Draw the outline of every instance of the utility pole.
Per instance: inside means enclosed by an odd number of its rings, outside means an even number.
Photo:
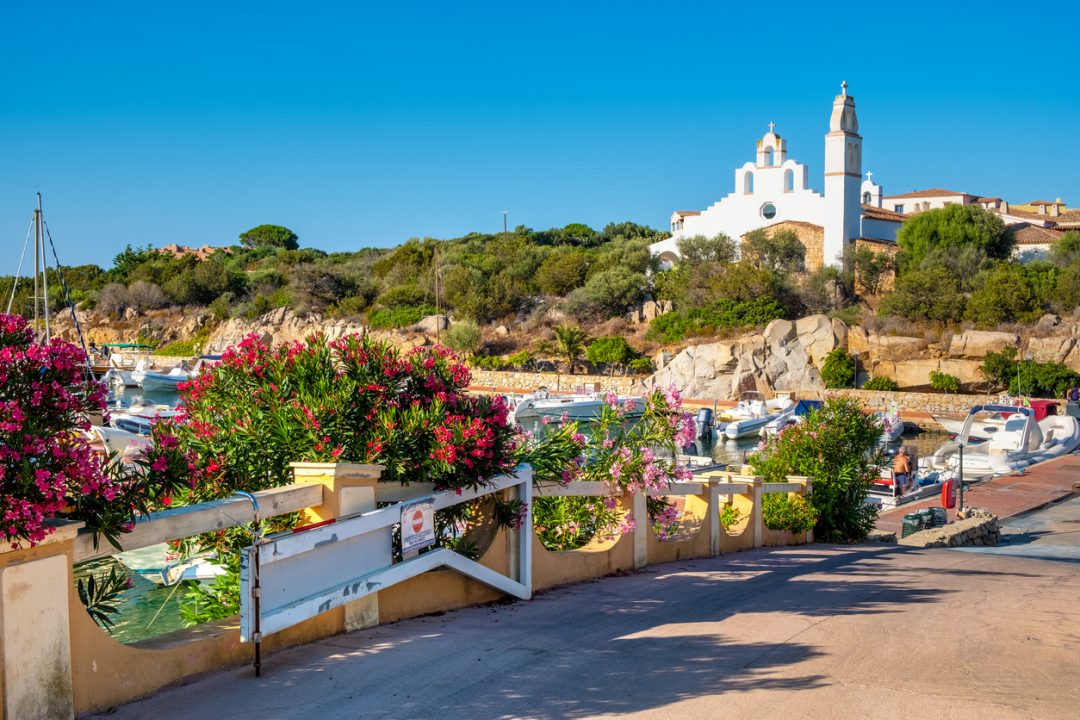
[[[38,193],[39,205],[34,212],[34,280],[33,303],[33,323],[35,338],[38,339],[39,325],[39,304],[40,282],[39,276],[40,260],[41,213],[40,202],[40,193]]]
[[[504,233],[505,235],[508,231],[508,216],[509,210],[503,210],[502,213],[503,217]]]

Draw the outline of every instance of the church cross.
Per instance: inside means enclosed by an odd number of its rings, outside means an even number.
[[[773,122],[769,122],[768,124],[770,133],[772,133],[775,126],[775,123]]]
[[[867,174],[867,180],[872,182],[872,177],[873,173],[871,171],[867,171],[866,176]]]

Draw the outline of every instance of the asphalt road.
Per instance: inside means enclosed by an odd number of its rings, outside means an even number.
[[[812,546],[763,550],[657,566],[639,574],[604,579],[547,592],[530,601],[473,609],[396,623],[269,655],[260,680],[247,667],[208,676],[101,716],[116,720],[157,717],[191,719],[518,718],[907,718],[1076,718],[1080,702],[1080,626],[1075,615],[1080,589],[1080,565],[986,552],[972,553],[879,546],[853,547]],[[1060,541],[1029,531],[1030,545],[1045,554]]]

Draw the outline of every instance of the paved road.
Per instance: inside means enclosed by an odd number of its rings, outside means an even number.
[[[101,716],[116,720],[156,717],[202,719],[507,718],[888,718],[1076,718],[1080,702],[1080,626],[1076,615],[1080,586],[1080,565],[995,554],[898,548],[809,546],[756,551],[654,567],[643,573],[582,584],[544,593],[532,601],[473,609],[361,631],[269,656],[258,681],[248,667],[213,675]]]

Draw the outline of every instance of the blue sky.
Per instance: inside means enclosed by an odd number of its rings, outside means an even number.
[[[308,245],[332,251],[392,245],[414,236],[447,237],[502,228],[502,209],[510,210],[510,224],[542,228],[581,221],[595,226],[628,219],[664,228],[671,210],[702,208],[731,191],[734,168],[753,157],[754,143],[771,119],[788,140],[789,156],[810,165],[811,184],[821,189],[823,146],[831,100],[845,78],[858,105],[865,163],[889,194],[936,186],[1023,201],[1058,197],[1080,207],[1080,74],[1074,48],[1056,29],[1076,26],[1078,10],[988,5],[969,13],[957,3],[853,5],[720,3],[354,3],[42,2],[0,7],[0,274],[13,272],[38,188],[64,263],[108,263],[125,244],[228,244],[253,224],[287,224]]]

